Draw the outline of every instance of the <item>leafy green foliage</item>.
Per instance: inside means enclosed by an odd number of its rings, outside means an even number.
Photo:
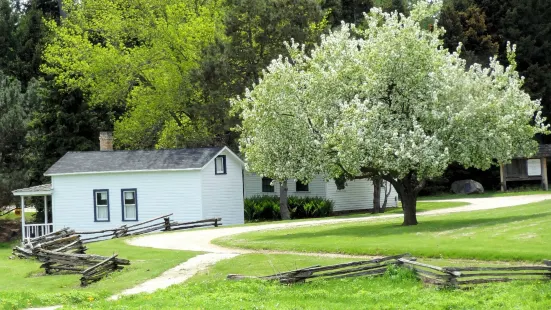
[[[332,201],[317,197],[306,197],[290,196],[288,201],[291,219],[311,218],[326,217],[332,215],[333,205]],[[273,220],[277,220],[281,219],[279,202],[279,196],[257,196],[246,198],[244,204],[245,220],[250,221]]]
[[[192,71],[197,69],[203,50],[221,34],[222,28],[219,1],[129,1],[88,0],[67,6],[67,16],[59,26],[52,22],[48,22],[48,27],[54,34],[44,53],[45,63],[42,71],[56,76],[57,84],[68,90],[82,89],[90,106],[105,105],[126,110],[125,115],[115,123],[115,137],[119,146],[129,148],[153,148],[162,135],[166,135],[176,128],[185,136],[192,133],[202,141],[212,134],[209,127],[205,125],[203,115],[208,115],[200,95],[194,88],[190,81]],[[193,138],[188,144],[195,143]]]

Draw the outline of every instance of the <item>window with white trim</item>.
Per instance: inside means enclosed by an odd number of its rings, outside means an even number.
[[[109,190],[94,190],[94,213],[95,221],[100,222],[107,222],[110,220],[109,211]]]
[[[122,189],[122,205],[123,221],[138,221],[138,214],[137,193],[137,189]]]
[[[225,155],[221,155],[215,158],[215,173],[216,175],[225,174],[227,173],[226,168],[226,157]]]

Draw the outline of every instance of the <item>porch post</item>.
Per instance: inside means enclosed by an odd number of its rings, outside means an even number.
[[[25,196],[21,196],[21,214],[22,232],[22,236],[23,242],[25,239],[25,202],[24,200]]]
[[[47,199],[47,195],[45,195],[44,198],[44,208],[45,222],[43,223],[48,224],[48,212]]]

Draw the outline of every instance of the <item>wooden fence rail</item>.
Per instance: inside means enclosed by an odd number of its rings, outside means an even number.
[[[108,257],[86,254],[87,248],[84,244],[91,242],[108,239],[139,235],[159,231],[167,231],[212,226],[217,227],[221,225],[221,218],[215,218],[189,222],[178,222],[169,220],[172,214],[168,214],[131,225],[125,225],[111,229],[77,232],[69,228],[65,228],[37,238],[27,239],[22,245],[13,247],[13,255],[20,258],[36,258],[43,263],[40,267],[45,269],[46,275],[61,272],[78,273],[82,274],[81,285],[85,286],[92,282],[97,281],[114,271],[122,269],[124,265],[131,264],[128,260],[120,259],[115,255]],[[88,237],[82,239],[82,235]]]
[[[181,222],[171,221],[169,217],[173,214],[169,214],[158,217],[139,223],[128,226],[126,225],[111,229],[96,231],[75,232],[76,234],[85,235],[95,235],[93,236],[84,238],[81,240],[85,243],[98,241],[106,239],[118,238],[130,236],[134,236],[148,233],[164,231],[169,231],[187,229],[212,226],[213,227],[217,227],[222,225],[221,218],[214,218],[188,222]]]
[[[62,272],[78,273],[82,274],[81,281],[81,286],[85,286],[92,282],[97,281],[111,273],[117,270],[121,270],[125,266],[130,264],[129,260],[117,258],[116,254],[110,257],[88,254],[81,254],[61,253],[53,251],[43,250],[39,250],[37,254],[38,259],[43,263],[39,268],[44,268],[46,274],[52,274]]]
[[[391,256],[370,260],[353,262],[326,266],[314,266],[260,277],[231,274],[226,277],[229,279],[236,280],[250,278],[254,278],[268,280],[277,280],[282,283],[293,283],[304,282],[308,279],[321,278],[338,278],[364,276],[368,275],[373,276],[383,275],[386,272],[388,265],[397,264],[397,259],[411,256],[407,253],[405,254]]]
[[[465,267],[440,267],[427,264],[423,264],[403,258],[397,260],[406,267],[414,270],[424,282],[438,285],[459,287],[485,283],[498,282],[508,282],[518,280],[551,280],[551,266],[544,261],[544,265],[529,265],[489,267],[487,266]]]
[[[418,277],[426,283],[444,286],[464,287],[478,284],[496,282],[506,282],[518,280],[551,280],[551,261],[544,260],[543,265],[488,267],[481,266],[477,267],[441,267],[419,262],[408,254],[403,254],[365,261],[359,261],[327,266],[314,266],[275,274],[267,276],[248,276],[232,274],[228,275],[228,279],[237,280],[251,278],[267,280],[276,280],[282,283],[295,283],[304,282],[309,279],[322,278],[338,278],[364,276],[376,276],[383,275],[390,265],[400,266],[414,270]]]

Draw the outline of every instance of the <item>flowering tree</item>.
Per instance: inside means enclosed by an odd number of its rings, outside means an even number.
[[[240,146],[250,170],[280,180],[292,178],[308,181],[321,172],[329,178],[344,176],[348,179],[379,177],[393,184],[400,195],[404,212],[404,225],[416,225],[416,196],[428,179],[441,175],[451,162],[458,162],[467,167],[486,169],[493,165],[506,162],[516,155],[530,155],[538,148],[533,136],[548,131],[541,114],[539,101],[533,101],[521,88],[523,80],[515,70],[514,47],[508,47],[510,67],[504,67],[492,58],[488,69],[476,64],[468,68],[458,54],[443,48],[440,38],[444,30],[437,27],[426,30],[419,26],[438,12],[439,4],[419,1],[408,17],[395,13],[389,15],[375,8],[366,17],[366,30],[355,29],[354,25],[343,24],[341,29],[323,37],[320,45],[308,53],[303,46],[292,43],[288,46],[291,59],[275,59],[264,73],[263,79],[234,104],[242,118]]]

